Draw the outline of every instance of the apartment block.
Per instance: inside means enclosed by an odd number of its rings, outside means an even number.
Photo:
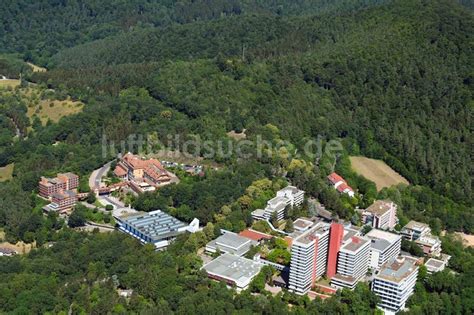
[[[384,264],[372,282],[372,290],[380,299],[378,306],[387,313],[395,314],[397,312],[404,309],[406,302],[414,290],[418,272],[417,260],[413,258],[405,257],[393,258]]]
[[[397,205],[393,202],[389,200],[376,200],[373,204],[363,211],[362,215],[365,223],[370,223],[373,228],[380,229],[393,229],[398,222],[397,215]]]
[[[44,212],[54,212],[63,213],[73,208],[76,204],[78,199],[76,191],[66,190],[61,190],[50,195],[51,203],[43,207]]]
[[[39,196],[49,199],[51,198],[53,194],[58,193],[65,190],[71,190],[76,189],[79,185],[79,178],[76,174],[70,173],[60,173],[54,178],[41,177],[41,178],[38,184],[39,188]]]
[[[412,220],[402,228],[401,233],[402,237],[410,241],[414,241],[424,236],[429,235],[431,234],[431,230],[428,224],[423,223],[415,221]]]
[[[425,255],[435,257],[437,257],[441,255],[441,241],[439,237],[429,234],[420,237],[416,240],[415,241],[416,244],[421,247]]]
[[[304,199],[304,191],[299,189],[294,186],[287,186],[277,192],[277,197],[283,197],[289,200],[289,205],[293,207],[294,206],[299,206],[303,203]]]
[[[291,254],[292,254],[290,266],[289,289],[297,294],[304,294],[308,292],[314,284],[317,279],[326,273],[326,265],[328,254],[330,224],[319,222],[302,234],[297,237],[292,241]]]
[[[395,258],[399,255],[401,248],[401,237],[402,236],[385,231],[374,229],[365,235],[371,242],[371,247],[370,260],[369,267],[375,269],[380,269],[382,265],[389,261],[390,259]]]
[[[338,254],[337,267],[337,272],[331,279],[331,285],[337,288],[345,288],[354,289],[357,283],[358,282],[363,279],[368,270],[370,255],[370,240],[366,238],[357,236],[353,236],[344,243]]]
[[[304,191],[300,190],[293,186],[287,186],[277,192],[276,196],[268,201],[265,209],[258,209],[252,212],[252,217],[256,220],[270,220],[275,213],[278,220],[282,220],[285,215],[285,210],[287,206],[296,207],[294,206],[299,206],[303,203],[304,199]]]
[[[65,173],[59,173],[57,174],[57,178],[62,180],[62,181],[66,182],[66,190],[71,190],[76,189],[79,185],[79,176],[73,173],[69,172]]]

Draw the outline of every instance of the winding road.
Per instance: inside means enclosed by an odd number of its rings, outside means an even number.
[[[110,161],[102,166],[101,168],[94,170],[89,178],[89,186],[91,190],[94,190],[100,188],[101,181],[103,176],[109,171],[112,161]]]

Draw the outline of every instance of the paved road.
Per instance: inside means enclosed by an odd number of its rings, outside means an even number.
[[[92,190],[100,188],[100,184],[103,176],[109,171],[112,161],[110,161],[100,168],[96,170],[93,171],[89,179],[89,186],[91,190]]]
[[[113,208],[122,208],[126,206],[120,201],[116,198],[103,195],[105,196],[99,196],[100,201],[103,203],[107,204],[111,204],[115,207]]]

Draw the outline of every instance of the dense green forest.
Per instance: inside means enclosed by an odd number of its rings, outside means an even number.
[[[27,255],[0,259],[0,311],[8,313],[189,313],[234,313],[295,314],[375,313],[376,299],[364,284],[352,292],[346,290],[327,300],[311,300],[287,293],[280,295],[243,293],[239,295],[208,279],[199,271],[202,264],[195,252],[221,228],[238,231],[252,224],[250,212],[261,207],[288,180],[319,200],[338,217],[359,224],[356,207],[368,207],[375,199],[390,198],[399,205],[400,225],[411,219],[429,223],[437,236],[442,230],[474,233],[472,174],[472,120],[474,84],[474,17],[470,1],[426,0],[295,0],[105,1],[6,0],[0,8],[0,74],[23,79],[19,88],[0,88],[0,166],[14,165],[13,179],[0,183],[0,226],[8,241],[36,242],[37,249]],[[205,232],[180,238],[168,251],[157,253],[116,232],[109,235],[79,233],[66,227],[63,220],[52,214],[44,216],[40,208],[45,204],[35,194],[40,176],[54,176],[57,172],[74,171],[86,180],[91,172],[116,156],[104,155],[102,139],[119,143],[134,134],[150,135],[161,140],[174,136],[168,148],[177,149],[188,139],[212,140],[212,144],[195,151],[196,156],[204,156],[210,151],[239,143],[225,133],[244,130],[251,143],[261,138],[274,146],[259,155],[255,146],[246,147],[247,158],[236,154],[212,156],[211,162],[217,169],[207,169],[203,177],[183,176],[181,183],[132,198],[132,206],[145,212],[159,208],[187,222],[197,216],[206,227]],[[449,235],[443,238],[443,251],[453,256],[450,271],[429,276],[422,272],[409,306],[412,314],[472,314],[474,252]],[[27,116],[30,101],[22,97],[30,84],[62,101],[69,96],[86,104],[81,112],[44,124]],[[348,155],[363,155],[384,160],[412,184],[376,191],[375,184],[352,172]],[[306,141],[315,139],[340,141],[344,148],[336,155],[308,156],[303,154]],[[335,169],[359,192],[354,200],[337,194],[324,180]],[[129,302],[117,295],[116,288],[133,289],[134,294]],[[49,67],[47,72],[33,72],[27,61]],[[145,148],[144,155],[164,148],[158,144]],[[309,214],[306,204],[294,217]],[[88,189],[84,179],[81,191]]]
[[[306,136],[348,137],[357,141],[354,152],[385,160],[412,183],[426,185],[455,200],[472,205],[472,186],[470,157],[472,114],[472,67],[468,60],[473,60],[472,42],[466,40],[474,30],[471,13],[446,2],[430,3],[407,1],[353,14],[319,17],[301,17],[283,18],[258,16],[226,19],[171,27],[164,30],[139,30],[63,51],[53,58],[57,67],[48,74],[38,74],[38,80],[47,81],[56,86],[63,84],[83,95],[85,90],[93,89],[114,94],[124,87],[139,84],[147,87],[154,97],[194,119],[209,119],[221,117],[226,129],[245,128],[271,123],[283,127],[286,137],[297,143]]]
[[[314,1],[302,0],[295,1],[277,0],[252,1],[248,0],[209,0],[199,1],[187,0],[175,1],[167,0],[163,1],[133,0],[128,1],[110,0],[105,6],[103,1],[93,0],[62,1],[36,0],[5,0],[0,10],[0,18],[8,22],[0,25],[0,53],[13,51],[23,54],[26,60],[46,65],[49,57],[64,48],[99,39],[138,28],[163,27],[175,24],[183,24],[195,21],[217,19],[227,16],[253,14],[278,15],[301,14],[321,14],[326,12],[345,11],[362,8],[372,5],[387,2],[387,0],[318,0]]]

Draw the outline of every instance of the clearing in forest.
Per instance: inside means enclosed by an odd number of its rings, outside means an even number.
[[[29,62],[26,63],[33,69],[33,72],[46,72],[47,70],[46,68],[35,65]]]
[[[383,188],[388,187],[402,183],[408,185],[410,183],[403,177],[395,171],[383,161],[360,156],[351,156],[350,159],[352,168],[357,174],[361,175],[375,183],[378,191],[379,191]]]
[[[12,164],[9,164],[4,167],[0,167],[0,182],[2,182],[11,179],[12,177],[14,166],[13,162]]]
[[[0,77],[0,88],[6,88],[11,87],[13,88],[19,85],[20,85],[20,80],[14,79],[1,79]]]
[[[80,102],[72,101],[71,98],[63,101],[57,100],[40,100],[39,104],[28,107],[28,111],[27,114],[30,119],[36,114],[40,119],[43,125],[45,125],[49,119],[53,122],[57,122],[60,118],[80,112],[83,108],[83,104]]]

